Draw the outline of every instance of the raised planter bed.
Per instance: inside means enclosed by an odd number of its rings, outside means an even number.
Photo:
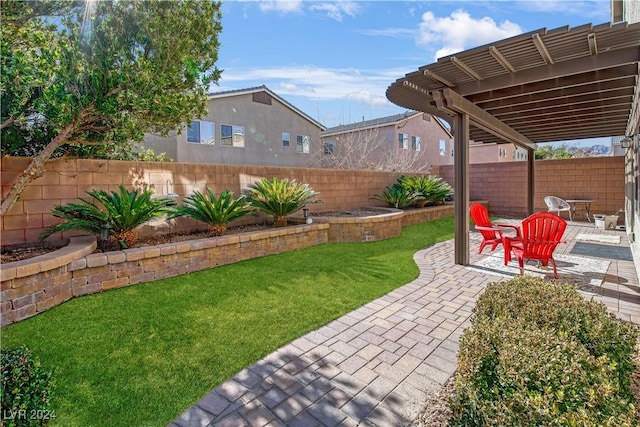
[[[92,236],[72,237],[68,245],[58,250],[36,257],[0,265],[0,325],[6,325],[25,319],[76,297],[174,276],[249,259],[313,246],[330,242],[360,242],[386,239],[401,234],[403,226],[439,219],[453,214],[452,204],[405,211],[381,208],[383,214],[360,217],[328,216],[313,216],[313,224],[305,224],[305,218],[290,218],[299,225],[203,239],[176,242],[138,248],[96,253],[96,239]]]

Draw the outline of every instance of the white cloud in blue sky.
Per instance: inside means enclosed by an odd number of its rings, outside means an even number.
[[[428,11],[423,14],[416,39],[417,45],[423,45],[436,50],[434,60],[466,49],[472,46],[478,46],[517,35],[524,32],[519,25],[507,20],[497,24],[491,17],[486,16],[475,18],[465,11],[460,9],[454,11],[448,16],[441,17],[435,16],[433,12]]]
[[[385,91],[392,82],[443,56],[540,28],[551,29],[568,25],[573,27],[592,22],[598,24],[610,21],[610,0],[579,1],[575,0],[458,1],[330,1],[284,0],[244,1],[223,1],[221,45],[218,65],[223,71],[219,87],[213,87],[212,91],[238,89],[265,85],[303,111],[329,127],[364,119],[372,119],[404,111],[386,100]]]
[[[360,7],[356,1],[337,1],[335,2],[322,2],[320,3],[310,2],[311,4],[309,7],[311,11],[316,11],[326,13],[328,17],[337,21],[341,22],[345,16],[350,16],[352,17],[357,15],[360,9]]]

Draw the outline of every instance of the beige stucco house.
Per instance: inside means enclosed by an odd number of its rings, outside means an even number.
[[[312,118],[264,86],[210,94],[207,106],[208,114],[191,122],[191,126],[171,133],[167,138],[159,135],[148,134],[140,145],[146,148],[151,148],[157,153],[164,153],[176,162],[222,164],[270,165],[298,167],[307,165],[309,157],[319,145],[321,131],[325,130],[325,126]]]
[[[413,111],[408,111],[404,113],[330,128],[321,133],[322,155],[312,157],[315,162],[315,166],[348,169],[368,169],[428,172],[431,165],[442,165],[451,164],[453,160],[452,153],[453,146],[452,135],[443,123],[432,115]]]
[[[528,156],[527,150],[524,149],[512,143],[502,144],[478,144],[470,143],[469,160],[470,164],[489,163],[495,163],[521,161],[526,161]]]

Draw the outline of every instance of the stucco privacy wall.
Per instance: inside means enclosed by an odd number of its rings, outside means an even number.
[[[382,192],[385,187],[395,182],[401,174],[384,172],[256,166],[196,164],[165,162],[138,162],[79,159],[66,159],[48,162],[43,176],[37,179],[27,187],[16,204],[2,219],[1,234],[3,246],[16,245],[37,241],[42,231],[57,221],[49,212],[55,205],[78,201],[78,197],[86,197],[86,191],[94,189],[115,190],[121,182],[127,187],[150,188],[158,194],[176,193],[182,197],[196,190],[203,191],[208,186],[217,193],[228,189],[239,195],[242,188],[262,177],[273,177],[295,179],[300,182],[307,183],[318,193],[323,204],[310,205],[310,212],[315,212],[371,206],[381,206],[380,202],[370,199]],[[0,171],[3,198],[17,177],[26,167],[30,158],[3,157]],[[198,223],[181,218],[172,229],[178,231],[182,229],[195,227]],[[66,233],[63,239],[80,233]],[[53,244],[55,235],[49,239]]]
[[[624,207],[625,175],[624,156],[601,157],[549,160],[535,160],[534,202],[536,211],[546,210],[544,196],[552,195],[567,199],[591,199],[595,200],[591,207],[591,214],[612,214]],[[526,196],[527,162],[500,162],[502,163],[470,164],[470,200],[488,200],[491,213],[507,216],[522,217],[526,215]],[[453,186],[454,183],[454,166],[432,167],[432,173],[437,174]],[[624,218],[621,213],[619,223],[624,224]]]

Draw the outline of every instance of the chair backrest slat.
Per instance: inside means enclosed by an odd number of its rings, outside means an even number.
[[[525,254],[535,255],[537,257],[548,257],[552,255],[557,245],[562,242],[562,237],[565,231],[567,224],[565,220],[557,215],[547,212],[539,212],[531,215],[522,221],[522,239]]]
[[[469,210],[471,218],[476,226],[485,227],[490,227],[492,226],[491,222],[487,208],[483,205],[479,203],[472,203]],[[496,232],[492,231],[484,230],[479,230],[484,238],[496,238]]]

